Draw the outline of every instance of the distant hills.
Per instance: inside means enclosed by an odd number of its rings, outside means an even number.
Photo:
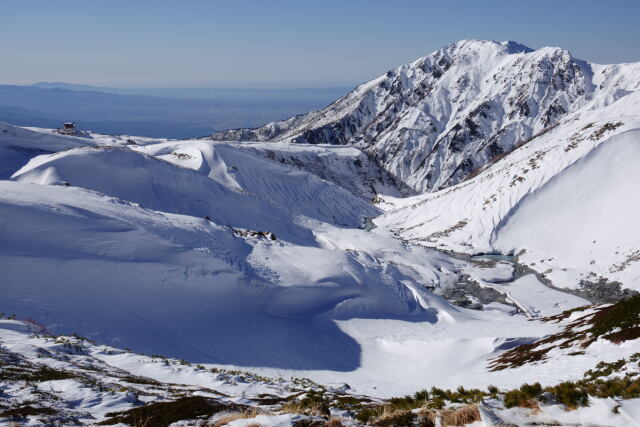
[[[132,134],[153,137],[185,138],[206,135],[219,130],[240,127],[252,127],[324,107],[337,97],[347,92],[350,88],[270,89],[246,89],[176,88],[158,89],[112,88],[62,83],[38,83],[28,86],[0,85],[0,121],[26,126],[57,127],[61,122],[70,120],[78,122],[80,128],[108,134]]]

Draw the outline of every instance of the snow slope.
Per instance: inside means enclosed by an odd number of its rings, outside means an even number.
[[[349,369],[358,365],[358,345],[329,322],[322,322],[322,314],[338,307],[340,316],[368,315],[376,317],[401,316],[418,319],[434,319],[433,310],[420,305],[416,298],[379,260],[345,251],[334,251],[288,244],[280,241],[260,240],[249,244],[228,230],[203,219],[146,210],[129,203],[84,190],[68,187],[2,182],[0,186],[2,219],[3,270],[0,274],[4,294],[3,309],[36,319],[56,331],[77,331],[96,339],[150,352],[163,350],[169,354],[200,361],[235,363],[239,365]],[[341,358],[335,359],[335,350],[343,348]],[[253,353],[254,348],[263,348],[263,354]]]
[[[67,149],[81,146],[94,144],[94,141],[83,138],[74,138],[64,137],[48,132],[40,132],[24,128],[17,127],[0,122],[0,179],[6,179],[31,158],[40,154],[51,153]]]
[[[237,183],[224,185],[208,176],[140,153],[125,147],[92,147],[69,150],[58,154],[35,158],[12,176],[16,181],[42,184],[69,184],[91,189],[137,203],[155,210],[201,217],[209,217],[215,222],[236,228],[255,229],[273,232],[279,238],[304,244],[312,239],[311,234],[294,223],[294,213],[304,213],[339,224],[355,227],[361,226],[366,216],[375,216],[378,211],[346,191],[309,174],[296,171],[278,169],[276,164],[271,169],[240,160],[238,164],[242,171],[234,174],[243,187]],[[255,164],[261,158],[250,158]],[[86,173],[86,168],[90,168],[91,174]],[[301,181],[308,181],[305,185],[301,185]]]
[[[220,365],[262,368],[261,372],[297,374],[303,372],[332,383],[339,378],[354,380],[354,386],[369,391],[386,383],[385,394],[419,387],[423,381],[440,382],[446,378],[427,369],[434,359],[421,357],[424,375],[395,388],[391,386],[399,372],[396,346],[425,345],[434,340],[454,353],[472,337],[479,344],[467,353],[477,359],[473,369],[483,372],[485,359],[494,354],[495,341],[519,335],[525,319],[509,323],[509,328],[497,327],[511,317],[505,309],[483,313],[455,308],[429,292],[420,281],[438,279],[440,269],[454,268],[449,262],[430,256],[427,249],[414,248],[422,268],[433,271],[430,276],[410,275],[411,256],[401,265],[352,250],[332,250],[264,240],[248,241],[235,236],[229,230],[198,218],[146,210],[128,202],[78,188],[9,182],[0,182],[2,247],[0,280],[3,294],[2,311],[37,320],[54,332],[77,332],[96,340],[149,353],[157,353]],[[388,367],[387,374],[373,383],[370,374],[383,364]],[[383,240],[377,245],[392,258],[402,247],[388,247]],[[336,245],[340,245],[341,228],[324,231],[324,240],[335,234]],[[529,331],[539,337],[546,329],[537,326]],[[414,351],[405,355],[416,364]],[[375,241],[375,236],[359,238]]]
[[[255,152],[269,159],[313,173],[323,179],[333,182],[339,186],[346,189],[355,195],[370,201],[378,194],[397,196],[414,194],[414,191],[391,175],[366,153],[352,146],[317,144],[281,144],[250,142],[244,142],[241,147]]]
[[[328,383],[347,381],[356,390],[384,396],[415,391],[428,385],[456,385],[465,377],[473,377],[478,385],[509,380],[508,375],[487,375],[486,361],[525,337],[540,337],[556,330],[554,326],[528,323],[526,316],[513,315],[511,306],[490,303],[483,312],[455,307],[433,291],[455,285],[462,271],[474,271],[475,265],[427,248],[406,244],[382,229],[370,231],[360,228],[363,219],[379,212],[349,192],[296,167],[263,156],[242,145],[201,141],[161,141],[92,135],[85,146],[34,157],[7,181],[0,181],[0,290],[3,296],[0,311],[34,319],[56,333],[78,333],[104,343],[148,353],[158,353],[222,367],[240,367],[275,376],[304,376]],[[583,303],[579,300],[549,309],[552,313]],[[273,231],[276,241],[249,231]],[[525,293],[522,299],[537,298],[535,293]],[[457,363],[448,363],[465,349]],[[505,273],[482,271],[487,276]]]
[[[211,370],[179,360],[158,356],[147,356],[96,343],[77,336],[51,336],[36,325],[20,321],[0,319],[0,357],[6,370],[2,380],[3,402],[0,425],[49,425],[72,424],[93,425],[109,418],[108,414],[127,410],[145,405],[175,400],[185,396],[209,398],[220,404],[222,415],[240,411],[247,405],[258,406],[261,402],[260,396],[278,396],[287,397],[319,387],[308,380],[293,383],[283,379],[258,377],[246,372],[232,372],[221,370]],[[11,377],[12,373],[37,373],[38,368],[45,368],[64,377],[26,381]],[[50,408],[50,412],[33,412],[28,419],[3,415],[7,403],[16,408]],[[301,419],[301,415],[290,414],[279,417],[290,421]],[[184,415],[191,420],[197,417],[193,411]],[[197,425],[195,420],[190,425]]]
[[[148,145],[138,150],[180,166],[195,170],[232,190],[236,190],[287,208],[292,212],[334,224],[357,228],[362,226],[365,218],[379,215],[380,211],[341,187],[311,173],[267,160],[246,147],[222,143],[211,143],[200,141],[183,141]],[[347,157],[351,159],[358,154],[351,152]]]
[[[140,204],[155,210],[203,218],[208,215],[217,223],[238,228],[256,228],[257,223],[286,240],[303,241],[310,238],[309,233],[296,226],[289,211],[274,204],[230,190],[213,180],[192,171],[177,167],[149,156],[145,156],[127,148],[90,148],[75,149],[44,157],[37,157],[12,176],[14,180],[45,185],[69,184],[94,190]],[[244,214],[238,216],[240,206]],[[92,172],[87,174],[87,168]]]
[[[586,277],[578,276],[583,280],[594,280],[594,276],[602,276],[640,290],[640,230],[635,224],[640,207],[640,200],[637,196],[636,183],[640,182],[640,129],[626,132],[611,138],[523,201],[504,226],[497,230],[494,247],[501,252],[527,251],[519,257],[522,262],[530,264],[541,261],[537,255],[542,254],[553,259],[544,263],[544,268],[551,271],[546,276],[554,283],[572,283],[574,272],[589,273]]]
[[[363,425],[354,419],[354,412],[347,410],[355,401],[359,404],[383,404],[377,399],[355,394],[345,385],[325,386],[300,378],[290,380],[274,377],[257,376],[247,372],[212,369],[159,355],[147,356],[93,342],[78,336],[51,336],[36,325],[14,320],[0,319],[0,358],[5,369],[0,384],[3,390],[3,405],[0,409],[0,424],[40,425],[112,423],[130,410],[139,411],[133,419],[119,425],[134,425],[138,419],[156,416],[147,420],[150,425],[167,425],[157,418],[172,413],[179,425],[198,426],[205,422],[216,423],[233,414],[245,414],[241,417],[228,417],[226,426],[249,426],[255,424],[284,427],[314,422],[323,424],[327,417],[292,412],[281,405],[289,400],[295,401],[313,393],[321,394],[328,403],[328,412],[346,427]],[[570,411],[559,403],[541,401],[538,408],[504,408],[504,395],[480,402],[483,425],[498,425],[499,420],[517,425],[537,424],[564,425],[594,425],[636,426],[640,399],[601,398],[590,397],[588,405]],[[610,359],[613,346],[601,340],[588,349],[589,355],[560,356],[555,359],[573,362],[570,367],[580,366],[585,358]],[[637,356],[628,357],[634,346],[628,346],[612,355],[627,358],[608,378],[638,372]],[[185,399],[200,405],[192,405],[188,411],[183,411]],[[210,411],[198,411],[206,401],[211,405]],[[455,407],[461,404],[451,402],[448,406]]]

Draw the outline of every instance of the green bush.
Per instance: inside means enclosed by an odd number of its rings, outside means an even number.
[[[619,371],[626,363],[626,359],[620,359],[619,361],[613,362],[608,363],[603,361],[598,363],[595,368],[587,371],[584,375],[586,379],[590,380],[594,380],[600,377],[606,377],[610,375],[615,372]]]
[[[543,390],[541,384],[536,382],[536,383],[529,385],[531,384],[524,384],[520,387],[520,391],[521,391],[529,396],[533,398],[537,398],[541,395]]]
[[[414,399],[417,401],[425,401],[429,400],[429,391],[425,389],[418,391],[414,394]]]
[[[526,394],[519,390],[512,390],[504,394],[504,404],[506,408],[510,408],[514,407],[523,406],[528,399]]]
[[[493,385],[489,385],[487,388],[488,391],[491,396],[494,397],[500,392],[499,388]]]
[[[572,382],[563,382],[555,386],[546,389],[553,394],[558,403],[561,403],[570,409],[574,409],[580,406],[588,406],[589,401],[587,392],[580,384]]]
[[[383,413],[381,416],[374,420],[372,424],[376,426],[389,427],[412,427],[414,423],[414,419],[416,419],[417,415],[409,410],[397,410],[399,411],[387,412]]]
[[[535,399],[538,399],[542,393],[543,389],[539,383],[535,383],[533,384],[524,384],[518,389],[512,390],[506,393],[505,392],[504,401],[505,407],[509,408],[519,406],[530,406],[530,402]]]
[[[144,406],[131,409],[121,412],[114,412],[106,414],[107,419],[96,424],[101,425],[127,424],[132,425],[145,425],[157,427],[167,427],[171,424],[184,419],[191,419],[199,417],[210,417],[215,414],[225,411],[240,411],[246,408],[240,405],[222,403],[215,400],[199,396],[190,396],[188,397],[182,397],[176,400],[168,402],[158,402],[150,403]]]
[[[355,418],[363,424],[368,424],[371,420],[376,418],[380,416],[383,412],[383,406],[380,405],[376,406],[371,406],[363,408],[356,413]]]

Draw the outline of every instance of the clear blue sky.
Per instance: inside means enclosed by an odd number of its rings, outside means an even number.
[[[640,0],[556,1],[484,0],[471,1],[351,0],[231,0],[227,1],[169,0],[54,1],[48,0],[1,0],[0,5],[0,83],[23,84],[41,81],[58,81],[119,86],[157,86],[300,87],[354,84],[365,81],[402,63],[413,60],[453,41],[465,38],[515,40],[531,47],[558,46],[568,49],[577,57],[600,63],[640,62]]]

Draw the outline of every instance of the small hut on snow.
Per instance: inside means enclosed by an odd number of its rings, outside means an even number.
[[[62,134],[71,135],[75,134],[76,132],[76,123],[74,122],[66,122],[64,123],[63,124],[63,128],[59,129],[58,132]]]

